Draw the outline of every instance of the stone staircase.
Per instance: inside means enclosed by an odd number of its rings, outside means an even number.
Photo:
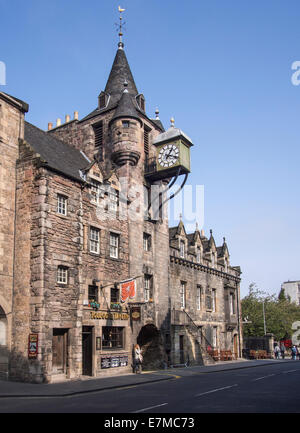
[[[203,365],[211,365],[217,363],[210,354],[207,349],[211,344],[206,338],[200,329],[191,317],[185,310],[177,310],[173,309],[171,315],[172,324],[175,324],[180,326],[184,326],[194,340],[199,349],[200,362],[202,361]]]

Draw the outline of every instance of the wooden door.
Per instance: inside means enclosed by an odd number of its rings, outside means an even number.
[[[93,327],[84,326],[82,330],[82,373],[83,375],[92,376],[92,366],[93,344]]]
[[[67,331],[63,329],[53,329],[52,350],[52,369],[54,373],[64,373],[66,370],[66,345],[67,347],[66,341]]]
[[[237,360],[238,356],[238,335],[236,335],[238,334],[234,335],[234,355]]]
[[[184,336],[182,335],[178,336],[180,337],[180,362],[181,364],[184,363]]]

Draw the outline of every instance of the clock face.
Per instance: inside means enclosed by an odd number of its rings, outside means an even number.
[[[178,147],[174,144],[169,144],[165,145],[160,151],[158,157],[158,161],[161,167],[168,168],[172,166],[178,161],[179,155],[179,151]]]

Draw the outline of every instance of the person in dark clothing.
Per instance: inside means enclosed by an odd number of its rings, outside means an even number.
[[[283,343],[281,343],[280,350],[282,359],[285,359],[285,347]]]

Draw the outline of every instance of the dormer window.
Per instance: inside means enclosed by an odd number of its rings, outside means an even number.
[[[136,98],[140,109],[143,111],[145,111],[145,99],[143,95],[138,95],[137,98]]]
[[[101,183],[93,179],[91,179],[90,182],[91,186],[90,187],[90,191],[91,199],[92,203],[97,204],[99,203],[100,194],[101,188],[100,190]]]
[[[211,258],[211,267],[214,268],[215,266],[215,253],[212,253]]]
[[[200,247],[197,247],[196,256],[197,263],[200,263],[201,261],[201,251]]]
[[[229,259],[225,258],[225,271],[227,274],[228,270],[228,260]]]
[[[103,92],[101,92],[98,98],[98,105],[100,110],[106,107],[108,102],[109,95],[107,93]]]
[[[181,258],[185,258],[185,243],[182,239],[180,242],[180,256]]]

